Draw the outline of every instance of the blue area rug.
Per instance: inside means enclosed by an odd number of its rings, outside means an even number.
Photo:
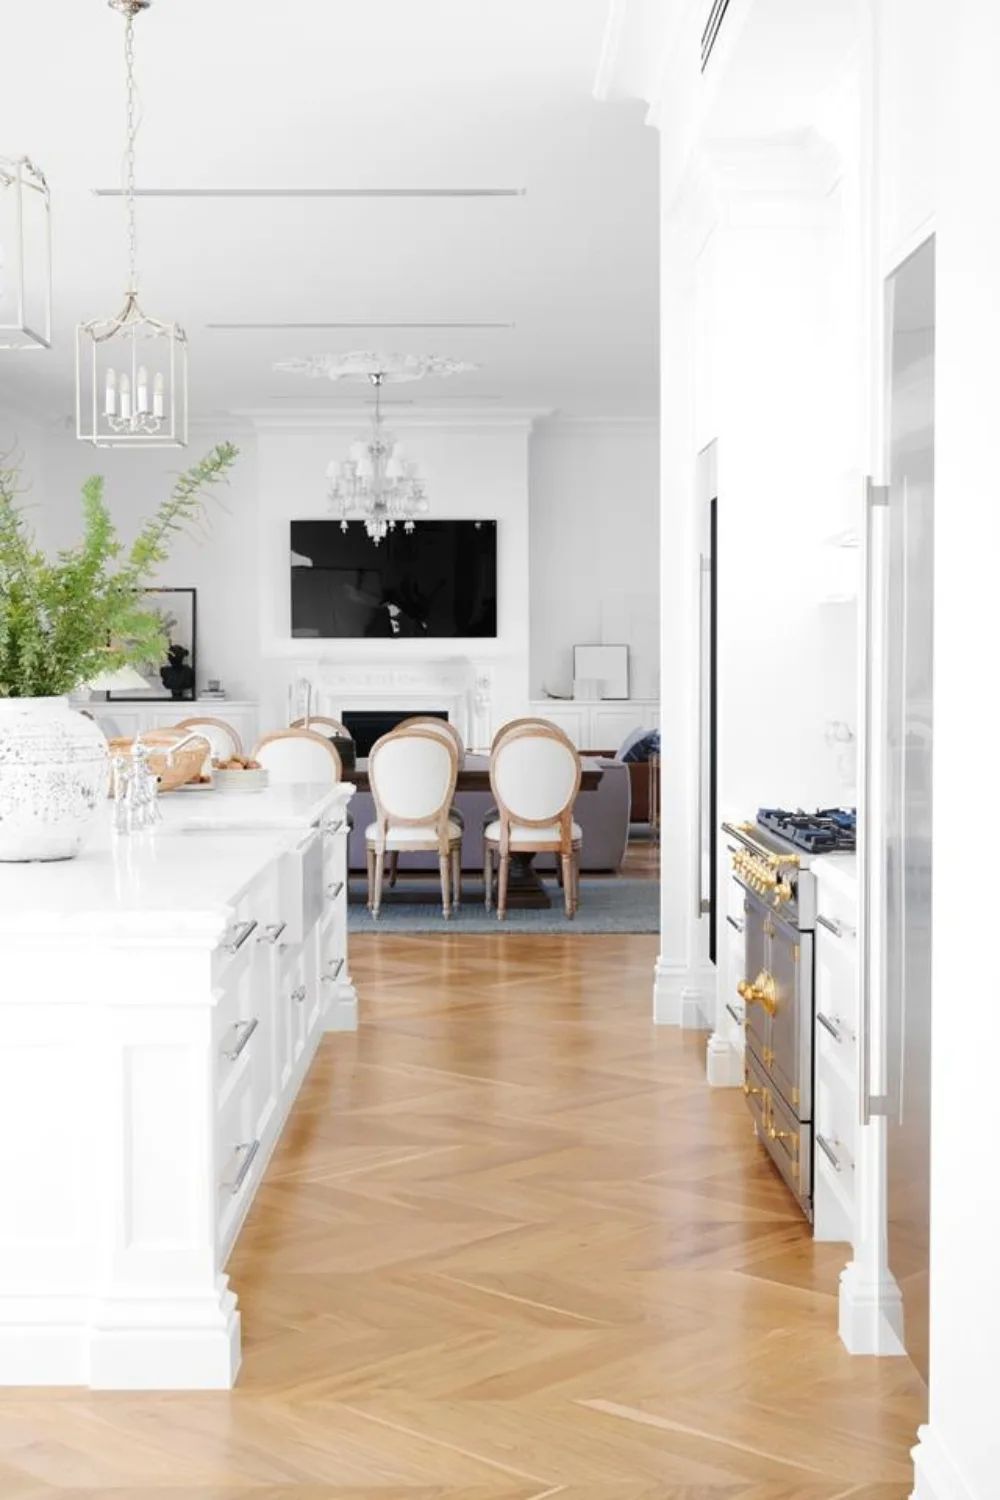
[[[386,889],[378,922],[373,920],[366,907],[367,889],[365,878],[352,876],[350,883],[349,932],[416,933],[528,932],[541,933],[655,933],[659,931],[660,888],[658,881],[596,876],[582,876],[579,910],[571,922],[564,916],[562,893],[554,877],[544,882],[553,903],[551,909],[511,909],[502,923],[484,909],[482,880],[470,876],[463,880],[463,904],[447,922],[442,918],[439,889],[434,882],[409,880],[401,875],[394,893]],[[427,903],[401,902],[399,896],[427,892]]]

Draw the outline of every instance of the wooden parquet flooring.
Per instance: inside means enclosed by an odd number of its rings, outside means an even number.
[[[653,1028],[648,1018],[655,937],[504,937],[360,938],[352,959],[364,1011],[359,1035],[327,1037],[229,1267],[244,1315],[245,1358],[239,1389],[226,1395],[5,1392],[0,1397],[0,1498],[8,1500],[90,1496],[129,1500],[706,1500],[900,1500],[910,1494],[910,1448],[923,1415],[924,1389],[906,1361],[850,1359],[836,1338],[836,1288],[843,1247],[817,1246],[752,1138],[741,1097],[703,1084],[703,1038]]]

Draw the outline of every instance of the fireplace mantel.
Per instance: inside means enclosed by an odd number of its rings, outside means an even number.
[[[492,733],[491,718],[492,674],[490,668],[466,658],[448,658],[395,665],[383,662],[359,664],[301,663],[298,669],[300,678],[312,685],[312,712],[341,719],[345,711],[371,709],[410,711],[414,714],[431,710],[446,711],[469,749],[488,748]]]

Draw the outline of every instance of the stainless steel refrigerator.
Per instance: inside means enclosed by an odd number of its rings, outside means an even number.
[[[928,240],[886,281],[888,486],[882,497],[880,563],[883,658],[878,676],[880,704],[872,706],[882,745],[877,797],[881,827],[871,854],[880,860],[880,911],[884,1044],[884,1111],[886,1115],[888,1260],[903,1297],[905,1346],[912,1360],[927,1379],[930,1200],[930,1110],[932,850],[935,280],[933,239]]]

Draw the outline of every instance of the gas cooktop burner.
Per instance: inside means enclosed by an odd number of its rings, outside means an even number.
[[[790,843],[815,854],[837,851],[850,851],[856,848],[856,811],[852,809],[825,809],[812,813],[767,808],[758,810],[757,819],[759,824],[777,834]]]

